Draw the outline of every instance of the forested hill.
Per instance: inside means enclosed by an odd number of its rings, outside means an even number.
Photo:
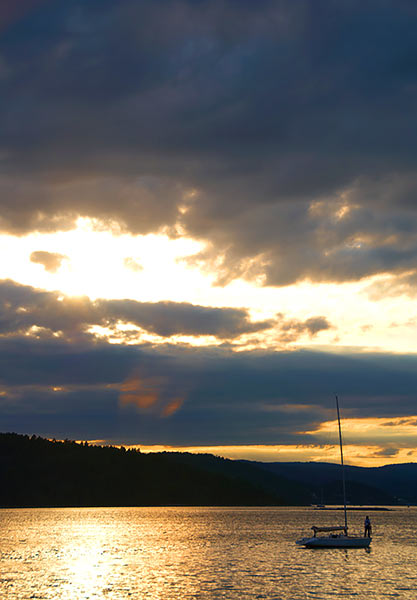
[[[405,463],[369,468],[345,465],[347,499],[350,504],[417,504],[417,463]],[[331,463],[310,462],[306,463],[293,463],[275,462],[271,463],[249,462],[253,466],[257,466],[279,476],[290,477],[292,481],[297,482],[311,489],[315,503],[336,504],[342,502],[341,486],[336,484],[340,479],[340,465]]]
[[[5,433],[0,435],[0,507],[98,506],[235,505],[306,505],[323,501],[328,504],[341,502],[340,466],[322,463],[262,463],[229,460],[206,454],[197,455],[178,452],[147,454],[134,450],[104,446],[95,446],[84,443],[49,441],[39,437]],[[417,503],[417,464],[388,466],[377,469],[363,469],[351,466],[347,470],[347,488],[351,504],[374,504]]]
[[[205,460],[197,456],[189,461],[179,453],[165,453],[143,454],[138,451],[112,447],[88,445],[84,443],[49,441],[39,437],[6,433],[0,435],[0,507],[86,506],[220,505],[275,505],[293,503],[295,498],[288,495],[283,478],[266,472],[256,467],[243,467],[233,461],[212,457],[208,460],[216,466],[204,464]],[[299,486],[294,484],[297,492]]]

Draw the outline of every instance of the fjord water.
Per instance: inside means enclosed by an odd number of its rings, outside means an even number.
[[[370,512],[375,531],[371,551],[350,549],[310,550],[296,546],[294,542],[314,524],[326,525],[342,519],[342,513],[299,508],[198,508],[170,507],[163,508],[0,509],[0,596],[2,600],[51,599],[69,600],[146,598],[150,600],[209,599],[243,600],[247,599],[282,600],[345,598],[368,599],[397,598],[414,600],[417,596],[417,509],[397,508],[391,512]],[[365,513],[352,511],[349,518],[353,528],[361,529]]]

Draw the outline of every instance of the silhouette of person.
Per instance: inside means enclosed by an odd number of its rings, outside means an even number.
[[[371,522],[369,518],[369,516],[366,516],[364,523],[364,537],[371,537]]]

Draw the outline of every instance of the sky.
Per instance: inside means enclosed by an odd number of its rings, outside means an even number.
[[[410,0],[152,0],[4,0],[0,7],[0,430],[140,448],[144,451],[183,450],[267,461],[338,461],[335,393],[341,402],[346,463],[369,466],[417,461],[417,143],[417,4]]]

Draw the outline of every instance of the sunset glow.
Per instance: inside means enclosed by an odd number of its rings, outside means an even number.
[[[0,345],[4,367],[0,374],[1,431],[35,434],[54,439],[104,440],[106,444],[210,452],[238,459],[337,461],[334,395],[340,395],[349,463],[374,465],[415,460],[417,365],[416,177],[414,172],[415,70],[408,68],[413,55],[415,10],[409,5],[384,4],[371,29],[364,7],[323,5],[323,15],[302,2],[200,3],[184,0],[163,5],[126,0],[100,5],[69,0],[65,2],[31,2],[0,8],[1,145],[0,150]]]

